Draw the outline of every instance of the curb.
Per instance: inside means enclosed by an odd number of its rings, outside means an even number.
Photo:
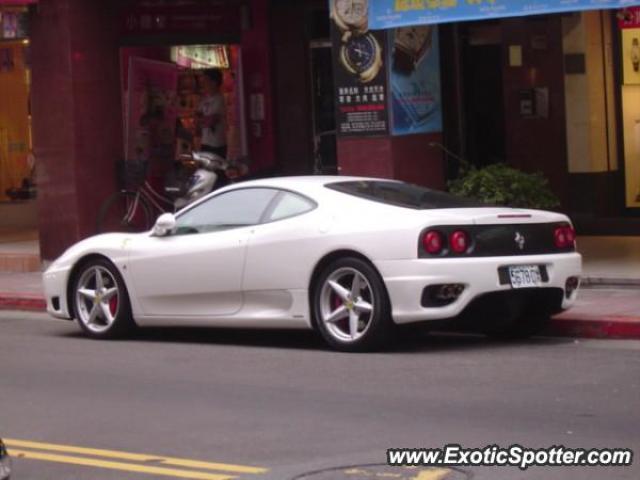
[[[32,311],[41,312],[46,310],[46,301],[40,296],[36,294],[32,295],[5,293],[0,293],[0,310],[9,310]]]
[[[640,317],[614,316],[592,317],[575,317],[568,315],[565,317],[553,318],[549,326],[543,334],[547,336],[571,337],[600,339],[640,339]]]
[[[640,279],[634,278],[613,278],[603,277],[587,276],[581,278],[581,286],[589,288],[591,287],[600,288],[611,288],[640,287]]]

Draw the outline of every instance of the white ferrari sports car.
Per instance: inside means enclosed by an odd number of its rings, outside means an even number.
[[[575,250],[575,232],[565,214],[489,206],[403,182],[371,178],[315,176],[263,179],[238,183],[216,191],[175,214],[161,214],[152,230],[144,233],[108,233],[85,239],[70,248],[43,273],[48,312],[56,317],[76,320],[89,337],[108,338],[126,334],[134,327],[154,324],[309,328],[317,330],[333,348],[348,351],[374,349],[388,340],[395,324],[461,319],[474,328],[502,336],[533,335],[551,315],[571,306],[575,300],[581,272],[581,257]]]

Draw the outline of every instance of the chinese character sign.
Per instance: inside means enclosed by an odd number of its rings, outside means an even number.
[[[635,5],[640,5],[640,0],[377,0],[369,2],[369,29],[383,29],[403,26],[486,19],[493,18],[564,12],[571,11],[628,7]]]

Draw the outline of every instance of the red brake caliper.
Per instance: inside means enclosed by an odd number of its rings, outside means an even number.
[[[335,310],[341,306],[342,304],[343,303],[341,299],[337,294],[333,293],[331,295],[331,301],[332,309]]]
[[[109,307],[112,314],[113,315],[115,315],[117,310],[118,304],[118,299],[117,295],[115,295],[109,299]]]
[[[331,300],[332,310],[335,310],[334,311],[344,304],[342,300],[337,294],[332,292],[331,296]],[[340,329],[345,328],[345,322],[349,322],[347,320],[342,319],[336,323],[338,324]]]

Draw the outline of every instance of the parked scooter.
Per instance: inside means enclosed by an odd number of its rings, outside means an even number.
[[[213,153],[199,151],[195,151],[190,154],[180,155],[181,170],[187,167],[192,173],[186,173],[182,170],[169,176],[165,184],[165,194],[174,200],[174,207],[176,211],[217,189],[229,183],[227,172],[230,165],[225,159]]]

